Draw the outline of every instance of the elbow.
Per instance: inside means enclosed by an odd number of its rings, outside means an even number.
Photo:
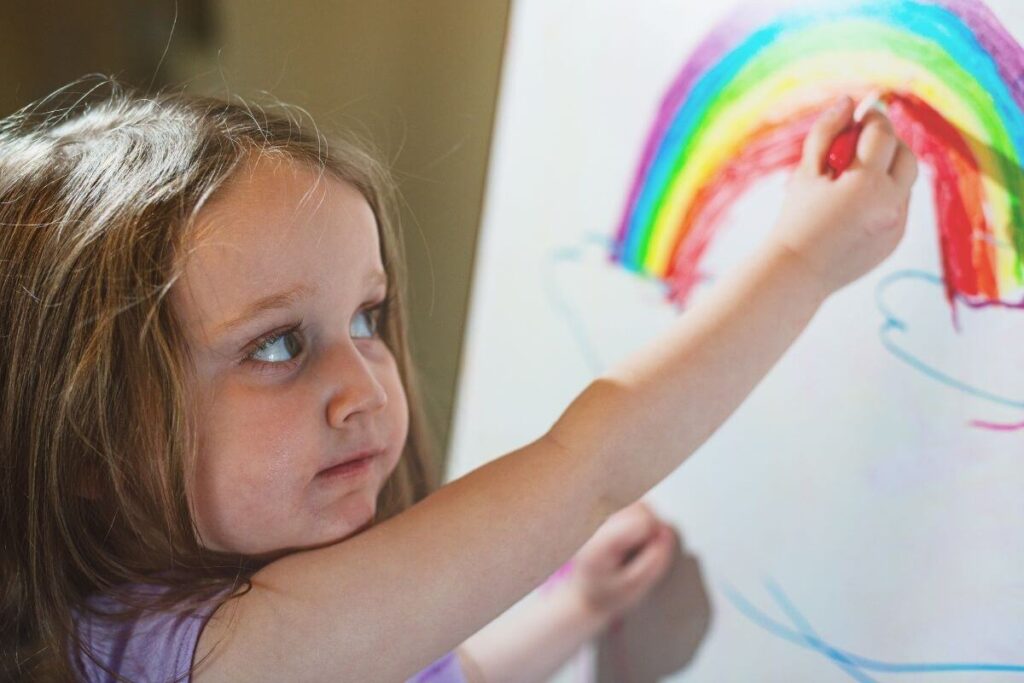
[[[567,465],[567,475],[574,478],[574,489],[587,497],[591,505],[591,519],[595,528],[611,515],[632,502],[638,495],[629,484],[630,478],[617,471],[622,464],[622,454],[629,451],[622,443],[624,439],[628,440],[628,427],[622,423],[630,420],[628,408],[628,390],[620,382],[603,378],[594,381],[575,399],[550,429],[541,438],[550,454]]]

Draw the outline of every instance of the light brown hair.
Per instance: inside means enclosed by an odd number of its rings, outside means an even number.
[[[409,397],[410,433],[402,458],[380,495],[378,520],[393,515],[429,493],[434,468],[406,341],[401,245],[392,214],[394,186],[383,166],[360,146],[339,138],[328,140],[300,110],[167,92],[145,96],[107,78],[86,78],[0,121],[0,462],[0,676],[23,680],[70,680],[69,658],[76,648],[73,610],[85,608],[86,597],[138,583],[159,584],[170,589],[156,606],[133,603],[123,618],[132,618],[139,609],[196,606],[227,589],[245,584],[259,560],[204,551],[199,542],[185,492],[195,447],[188,407],[190,360],[182,331],[167,295],[177,277],[196,214],[254,153],[291,159],[354,185],[364,196],[376,215],[390,295],[380,332],[396,358]]]

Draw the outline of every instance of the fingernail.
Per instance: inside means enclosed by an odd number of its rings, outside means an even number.
[[[882,105],[881,92],[877,90],[873,90],[859,103],[854,112],[854,119],[858,121],[862,120],[871,109],[881,109]]]

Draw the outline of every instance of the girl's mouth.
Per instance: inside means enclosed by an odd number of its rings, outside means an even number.
[[[375,458],[381,454],[378,452],[371,452],[345,461],[320,471],[317,475],[317,479],[330,478],[353,478],[369,472]]]

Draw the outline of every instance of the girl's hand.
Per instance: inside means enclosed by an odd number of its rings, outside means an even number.
[[[645,504],[634,503],[609,517],[568,563],[552,577],[549,591],[490,624],[467,640],[459,649],[459,656],[470,681],[486,681],[490,683],[522,683],[546,681],[586,642],[600,633],[614,620],[639,602],[666,574],[676,555],[676,537],[672,528],[660,521]]]
[[[820,283],[828,294],[864,274],[892,252],[901,239],[905,227],[910,190],[918,174],[917,162],[910,149],[897,138],[887,116],[872,109],[864,119],[855,157],[850,166],[841,176],[833,180],[825,165],[826,156],[833,140],[852,120],[853,102],[844,97],[815,122],[805,140],[802,159],[791,180],[778,225],[771,242],[796,256]]]
[[[606,623],[623,614],[638,603],[666,573],[671,564],[677,539],[674,529],[662,521],[643,502],[637,502],[612,515],[581,548],[574,557],[568,588],[577,592],[587,609],[601,617]]]

